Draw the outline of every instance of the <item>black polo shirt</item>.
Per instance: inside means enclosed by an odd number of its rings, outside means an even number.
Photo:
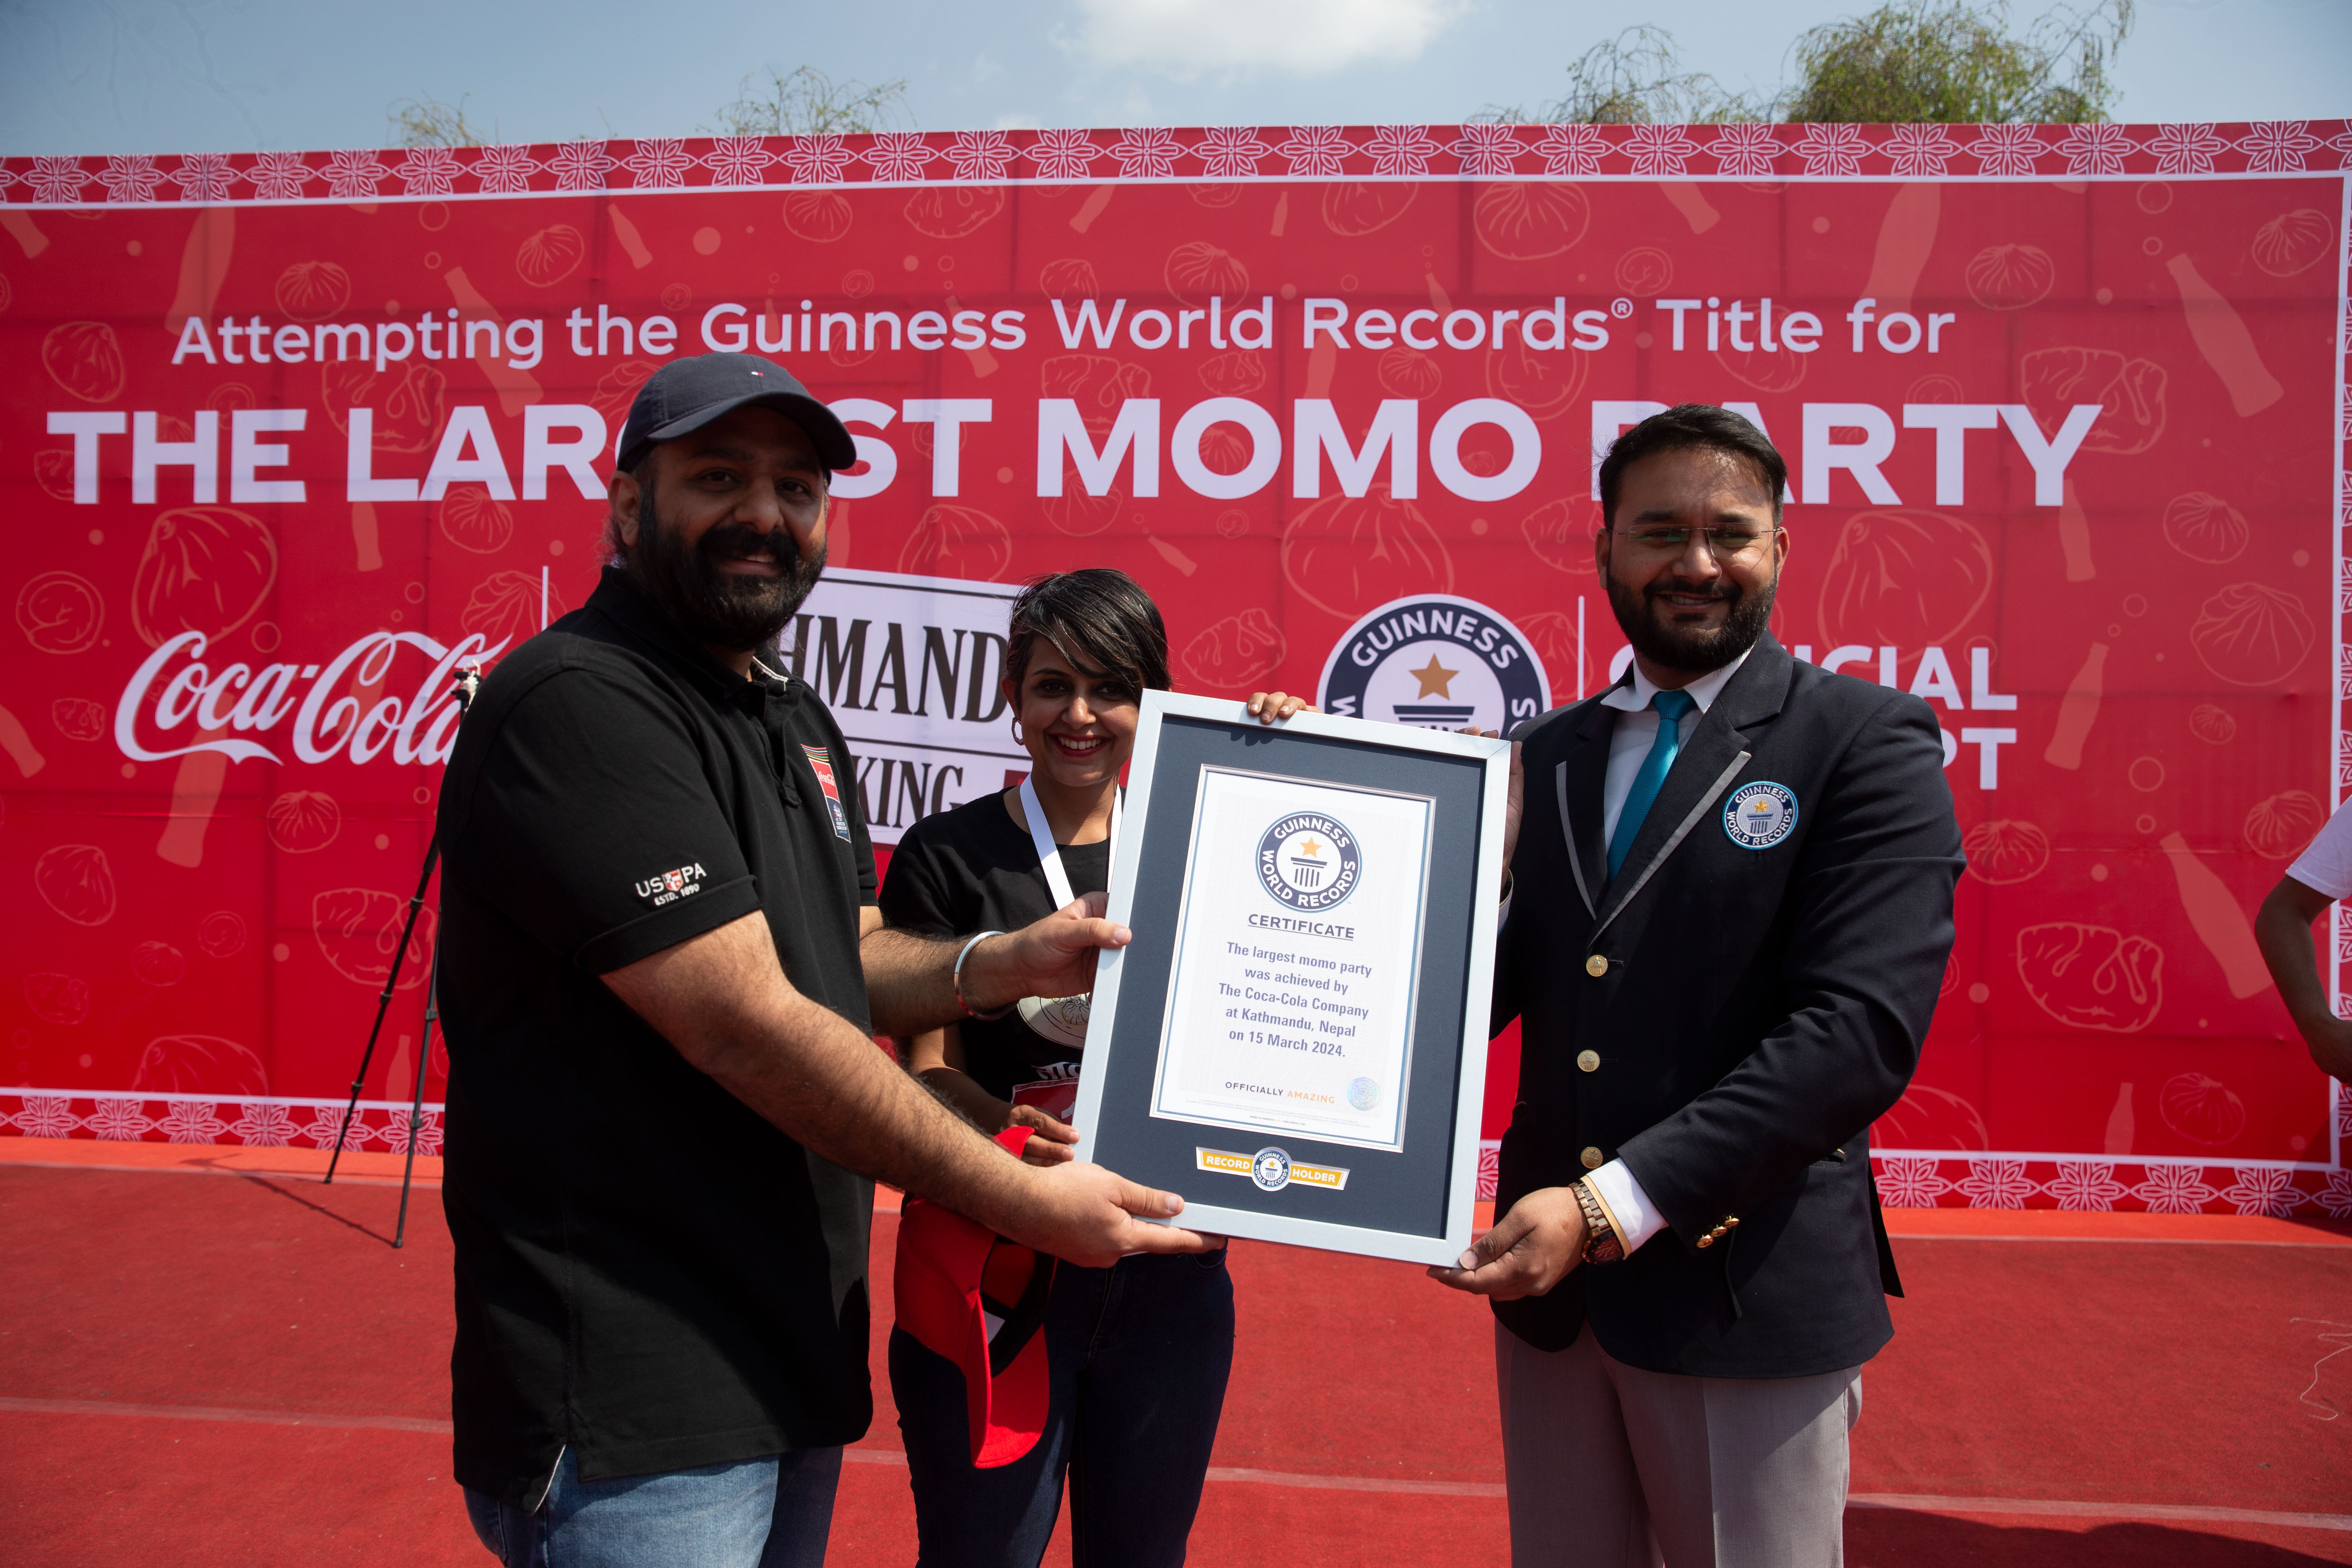
[[[858,947],[859,906],[875,901],[874,862],[842,733],[809,687],[790,678],[744,679],[682,637],[630,578],[608,569],[588,604],[509,655],[487,681],[457,739],[439,803],[443,860],[440,994],[449,1060],[444,1203],[456,1249],[457,1338],[452,1361],[457,1479],[518,1506],[531,1507],[566,1444],[590,1479],[682,1468],[857,1439],[871,1421],[866,1285],[871,1184],[802,1148],[688,1064],[598,977],[756,910],[763,913],[792,984],[866,1030],[869,1021]]]

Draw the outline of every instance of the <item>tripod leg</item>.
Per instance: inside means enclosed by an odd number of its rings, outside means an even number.
[[[331,1184],[349,1129],[390,1004],[397,987],[402,964],[438,858],[437,834],[428,844],[418,884],[410,902],[400,940],[394,954],[387,980],[379,998],[379,1005],[357,1073],[350,1087],[350,1099],[341,1122],[330,1165],[322,1184]]]
[[[416,1073],[398,1217],[393,1247],[397,1250],[404,1246],[405,1223],[417,1142],[421,1127],[422,1097],[430,1057],[431,1042],[437,1021],[437,974],[438,960],[437,941],[428,973],[427,1001]]]

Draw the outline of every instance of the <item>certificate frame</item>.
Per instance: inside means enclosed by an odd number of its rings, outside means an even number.
[[[1098,963],[1074,1121],[1081,1135],[1076,1154],[1186,1198],[1178,1226],[1206,1232],[1449,1267],[1472,1241],[1508,780],[1507,742],[1308,712],[1264,726],[1239,701],[1145,692],[1119,837],[1110,871],[1108,916],[1136,931],[1129,947],[1103,952]],[[1300,1126],[1262,1127],[1165,1104],[1161,1091],[1172,1047],[1206,1055],[1210,1047],[1171,1041],[1180,966],[1202,845],[1212,773],[1328,801],[1337,792],[1429,802],[1404,1001],[1404,1044],[1392,1142]],[[1308,939],[1267,937],[1266,941],[1303,950]]]

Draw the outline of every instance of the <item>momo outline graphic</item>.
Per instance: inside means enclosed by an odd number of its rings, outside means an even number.
[[[1757,781],[1739,787],[1727,802],[1723,816],[1724,830],[1732,842],[1745,848],[1761,850],[1780,843],[1794,830],[1799,808],[1796,797],[1786,786],[1769,781]]]
[[[1290,813],[1268,826],[1261,836],[1254,854],[1260,888],[1284,908],[1298,912],[1318,912],[1331,910],[1346,900],[1361,882],[1361,853],[1357,838],[1344,825],[1319,811]]]
[[[1448,731],[1470,726],[1503,731],[1550,710],[1551,698],[1544,663],[1522,631],[1489,606],[1458,595],[1429,593],[1395,599],[1362,616],[1333,646],[1318,683],[1318,703],[1326,712]]]

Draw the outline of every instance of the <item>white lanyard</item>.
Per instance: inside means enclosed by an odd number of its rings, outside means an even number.
[[[1024,776],[1019,789],[1024,814],[1045,879],[1057,910],[1076,900],[1063,865],[1060,852],[1029,777]],[[1115,791],[1108,847],[1108,854],[1114,858],[1121,821],[1122,794]]]
[[[1090,1017],[1090,993],[1064,998],[1025,997],[1017,1004],[1020,1017],[1032,1031],[1071,1050],[1083,1050]],[[1043,873],[1057,910],[1076,900],[1050,827],[1029,777],[1024,777],[1019,790],[1023,811]],[[1115,792],[1108,848],[1114,856],[1121,818],[1122,798]]]

